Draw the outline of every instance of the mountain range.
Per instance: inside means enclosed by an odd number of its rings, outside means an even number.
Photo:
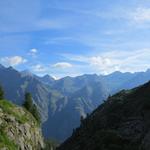
[[[80,119],[81,115],[84,118],[101,104],[105,100],[106,100],[108,96],[113,94],[123,89],[130,89],[134,87],[144,83],[150,80],[150,70],[145,71],[147,72],[127,73],[115,72],[106,76],[93,74],[89,75],[86,74],[81,76],[73,77],[68,76],[57,80],[48,75],[41,77],[31,73],[28,71],[24,71],[20,72],[11,67],[6,68],[0,64],[0,83],[4,89],[6,98],[17,104],[22,105],[24,101],[24,95],[26,91],[32,93],[34,103],[36,104],[38,108],[42,118],[43,126],[43,133],[46,138],[51,137],[58,140],[63,141],[71,135],[73,129],[80,125]]]
[[[74,129],[72,136],[61,145],[58,149],[59,150],[116,150],[150,150],[150,118],[149,120],[150,114],[150,82],[131,90],[123,90],[116,94],[110,97],[87,117],[86,119],[81,119],[81,124],[79,128]]]

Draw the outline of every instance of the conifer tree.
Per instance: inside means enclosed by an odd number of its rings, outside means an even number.
[[[34,116],[38,123],[42,122],[41,121],[40,115],[38,111],[37,107],[34,103],[33,105],[32,95],[30,93],[26,93],[25,96],[25,101],[23,105],[31,114],[32,112],[33,117]]]
[[[31,114],[32,112],[32,114],[38,122],[39,124],[41,121],[40,114],[39,113],[36,105],[34,104],[32,108]]]
[[[81,124],[84,122],[84,118],[81,114],[80,120]]]
[[[1,85],[0,88],[0,100],[3,100],[4,98],[4,91]]]
[[[26,93],[25,96],[25,100],[24,104],[23,104],[25,108],[29,111],[31,111],[32,107],[33,107],[32,96],[30,93]]]

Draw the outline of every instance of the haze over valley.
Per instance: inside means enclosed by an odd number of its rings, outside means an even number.
[[[150,0],[116,0],[112,2],[112,0],[34,0],[1,0],[0,3],[0,149],[5,150],[150,150],[150,130],[149,126],[150,106],[150,31]]]

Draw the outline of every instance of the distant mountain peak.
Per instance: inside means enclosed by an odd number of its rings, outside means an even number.
[[[20,72],[11,66],[7,67],[9,68],[4,68],[7,70],[11,72],[16,72],[20,74]]]
[[[48,74],[47,74],[42,77],[44,78],[48,78],[55,79],[53,77]]]
[[[51,75],[47,74],[42,77],[51,77],[49,76]]]
[[[48,80],[52,81],[55,80],[53,77],[48,74],[44,75],[43,77],[40,77],[44,79],[44,80]]]
[[[33,77],[35,75],[33,73],[28,70],[25,70],[21,72],[21,74],[24,78],[24,76],[28,76]]]
[[[116,71],[114,72],[110,74],[122,74],[122,72],[118,71]]]
[[[42,77],[38,76],[35,77],[41,82],[45,84],[49,84],[48,85],[52,84],[55,80],[53,77],[47,74],[43,76]]]
[[[80,76],[92,77],[96,77],[99,76],[95,73],[96,74],[86,74]]]
[[[150,68],[146,70],[146,72],[150,72]]]
[[[11,66],[10,66],[6,69],[12,70],[16,70]]]
[[[0,69],[5,69],[5,67],[4,66],[0,64]]]

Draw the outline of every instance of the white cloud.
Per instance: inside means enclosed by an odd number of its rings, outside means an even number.
[[[29,51],[32,53],[37,53],[37,49],[34,48]]]
[[[41,73],[46,71],[46,67],[42,66],[41,64],[37,64],[37,65],[31,67],[32,71],[37,73]]]
[[[73,65],[67,62],[59,62],[57,63],[52,65],[53,67],[58,68],[64,69],[69,68],[73,67],[71,66]]]
[[[150,8],[140,8],[140,7],[136,9],[135,12],[131,13],[131,16],[133,20],[134,21],[138,23],[143,23],[150,22]]]
[[[0,61],[3,65],[8,66],[16,66],[27,62],[27,60],[20,56],[15,56],[11,57],[4,57],[0,59]]]
[[[141,50],[125,51],[115,51],[105,52],[98,54],[95,56],[85,56],[67,55],[68,54],[64,55],[68,60],[76,61],[77,62],[84,63],[84,69],[85,67],[88,71],[89,72],[93,72],[103,74],[107,74],[111,73],[115,71],[128,72],[133,72],[144,71],[150,68],[150,60],[149,62],[150,54],[150,49],[139,49]]]
[[[33,57],[36,57],[38,52],[39,51],[35,48],[34,48],[30,50],[28,54],[29,55]]]

